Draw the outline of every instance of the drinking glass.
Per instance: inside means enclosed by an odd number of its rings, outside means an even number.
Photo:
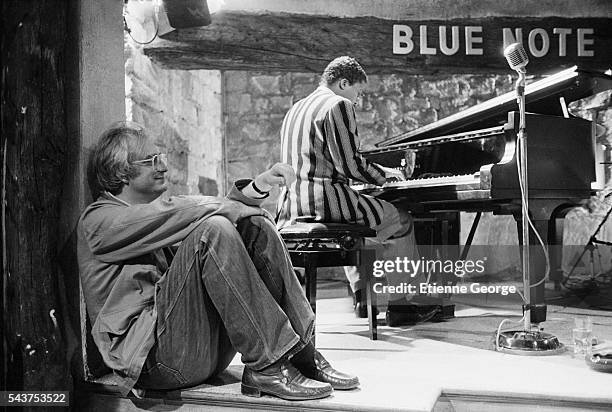
[[[575,318],[575,326],[572,330],[572,338],[574,350],[574,354],[580,355],[584,355],[587,353],[587,349],[592,345],[592,321],[590,317],[586,317],[582,318]]]

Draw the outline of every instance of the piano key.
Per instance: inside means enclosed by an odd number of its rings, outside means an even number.
[[[358,184],[350,186],[357,191],[369,190],[377,188],[414,188],[423,187],[446,186],[450,186],[468,184],[480,184],[480,173],[471,174],[433,177],[409,179],[404,181],[391,181],[386,183],[382,186],[378,186],[371,184]]]

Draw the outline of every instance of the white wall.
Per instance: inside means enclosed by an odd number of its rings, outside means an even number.
[[[434,18],[445,19],[470,17],[474,18],[492,16],[558,16],[570,18],[577,17],[612,17],[612,2],[608,0],[543,0],[539,1],[529,0],[502,1],[496,0],[342,0],[223,0],[222,10],[258,12],[288,12],[348,17],[370,16],[391,19],[429,19]]]

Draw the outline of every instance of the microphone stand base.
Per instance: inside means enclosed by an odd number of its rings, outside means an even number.
[[[551,355],[555,355],[564,352],[566,348],[558,339],[557,337],[551,334],[539,331],[529,331],[521,330],[519,331],[509,331],[501,332],[496,347],[499,352],[518,355],[525,355],[529,356],[534,355],[540,356]]]

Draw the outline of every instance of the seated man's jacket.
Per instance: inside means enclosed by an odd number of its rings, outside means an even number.
[[[266,211],[258,207],[263,199],[248,198],[240,190],[251,180],[239,180],[225,198],[202,196],[174,196],[166,200],[159,198],[148,204],[131,205],[106,192],[85,209],[79,221],[78,232],[78,257],[80,276],[86,304],[92,327],[92,336],[105,362],[120,379],[123,395],[127,394],[137,381],[148,354],[155,342],[156,312],[155,300],[157,283],[167,271],[169,263],[163,250],[181,241],[204,220],[213,215],[222,215],[234,223],[247,216],[260,215],[270,217]]]

